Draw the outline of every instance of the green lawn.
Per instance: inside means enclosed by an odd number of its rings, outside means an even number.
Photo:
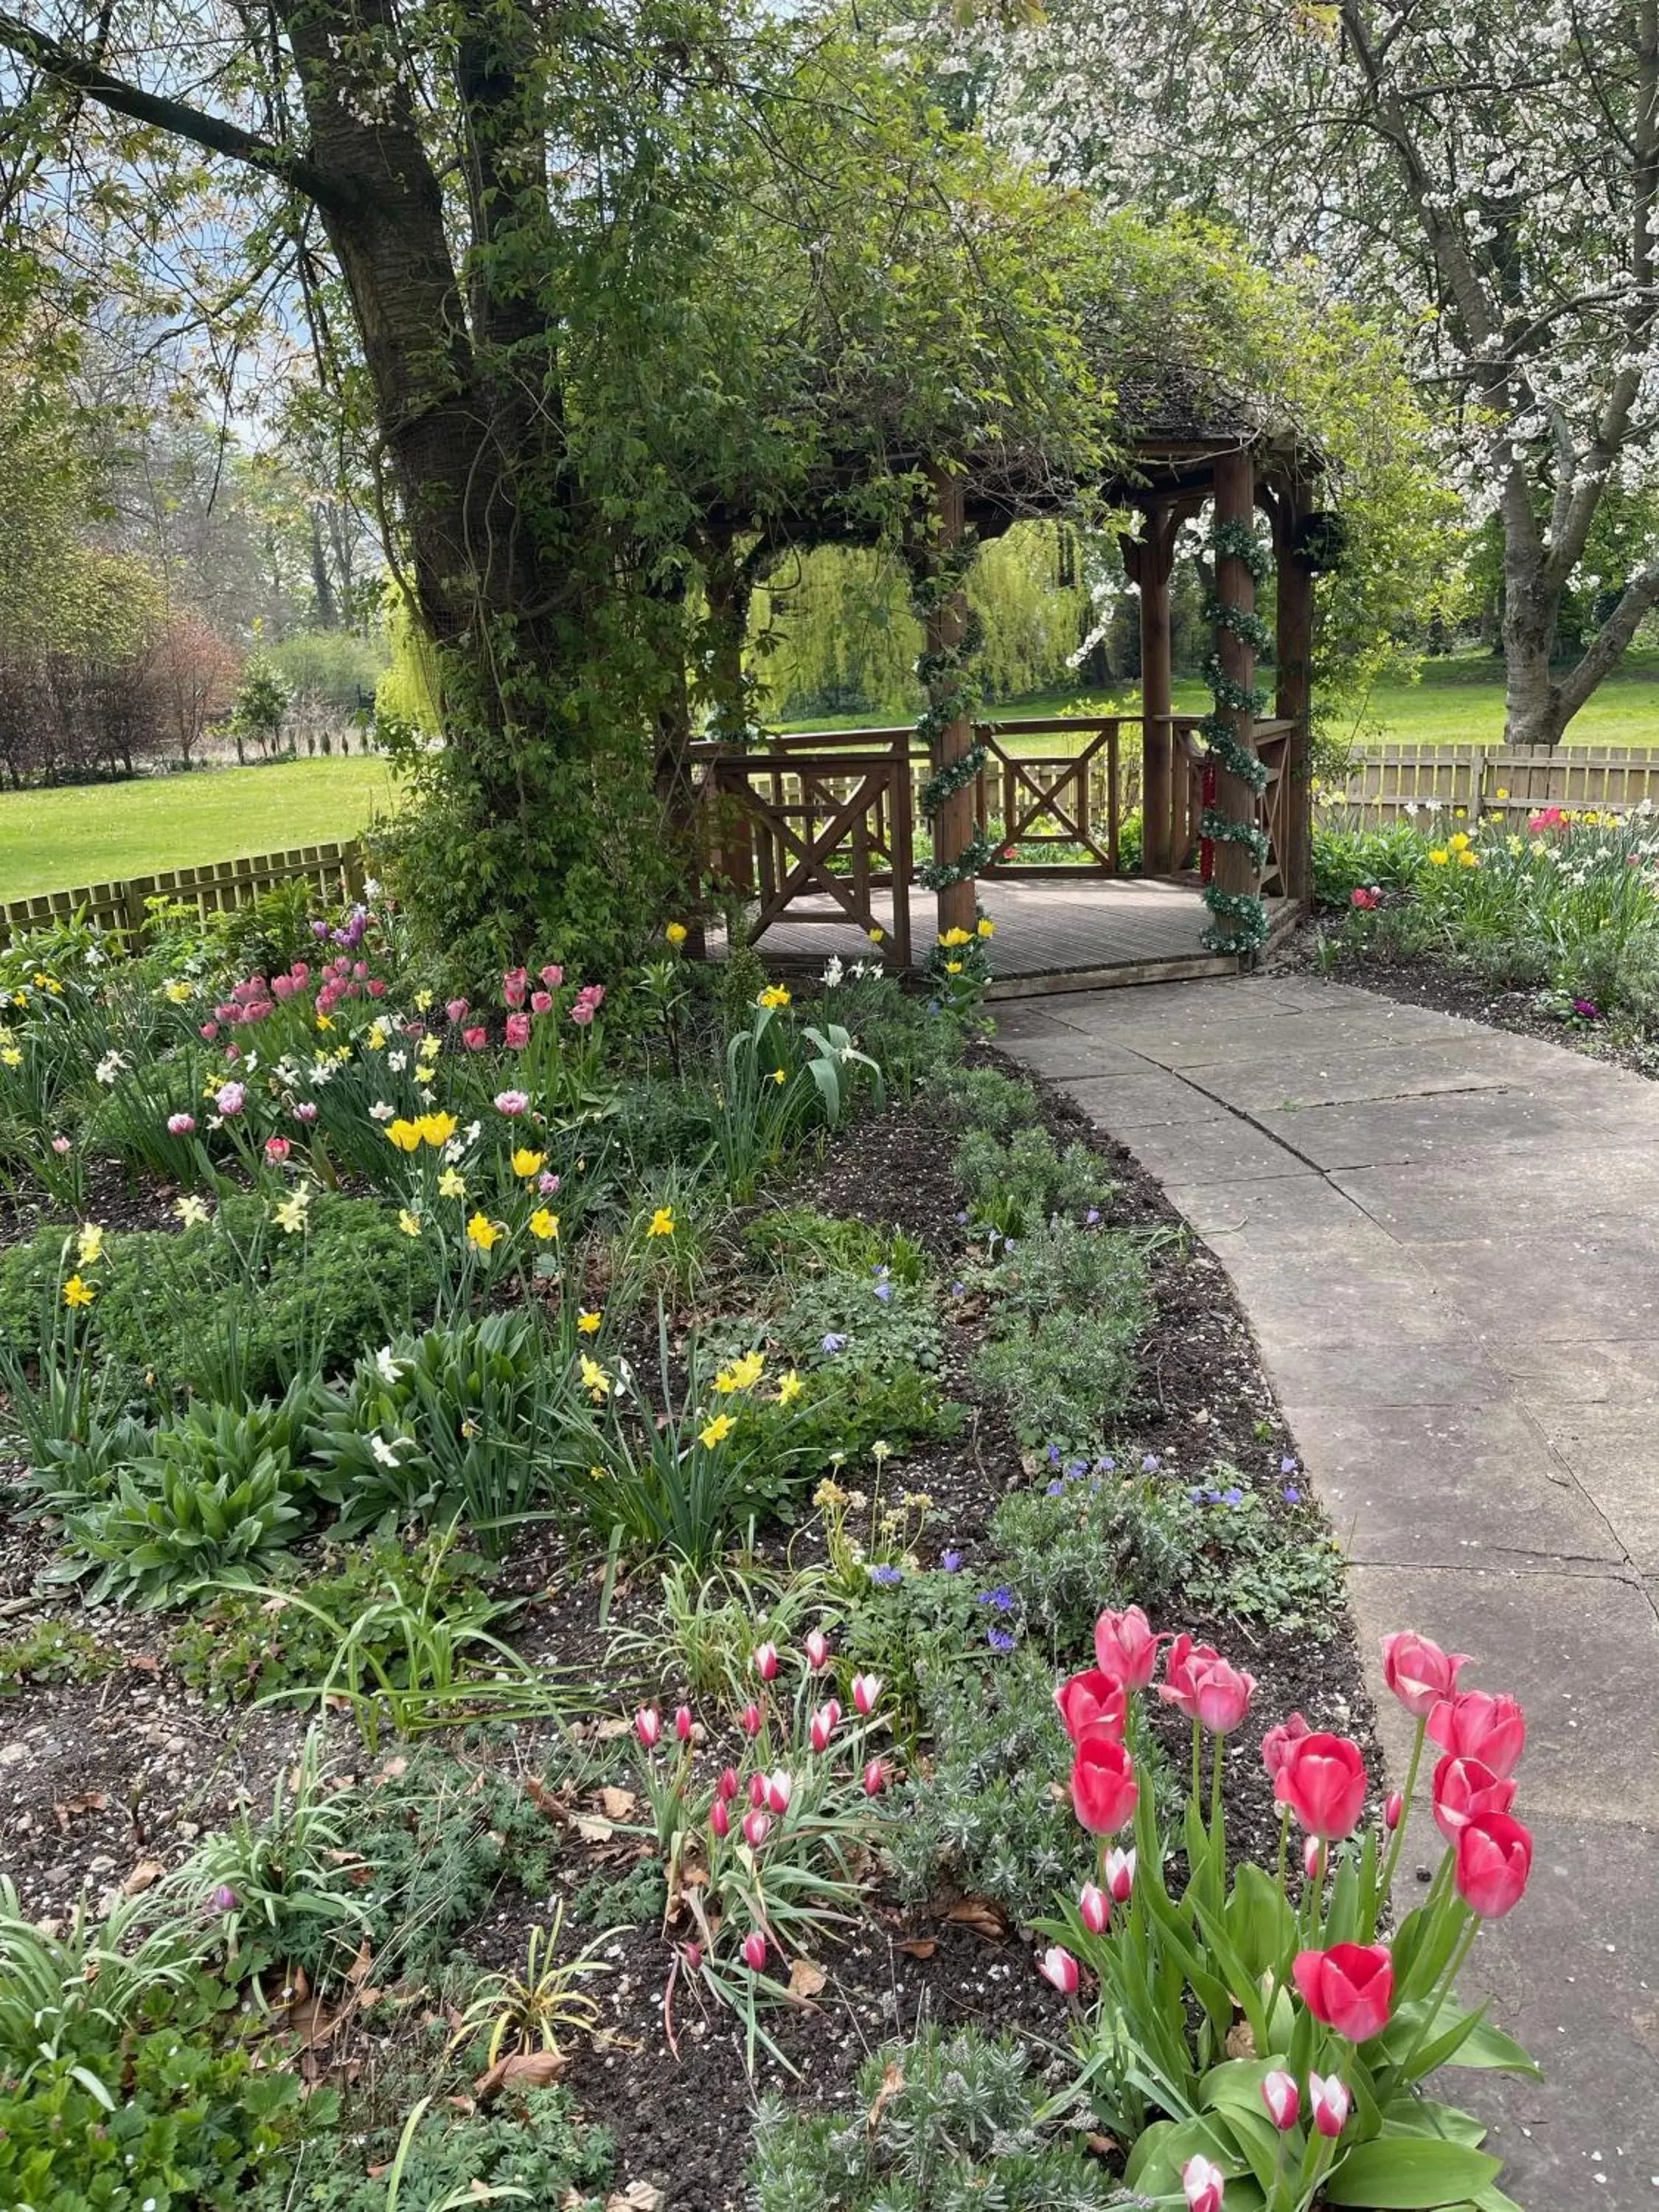
[[[140,779],[130,782],[0,793],[0,901],[314,843],[349,840],[376,812],[388,809],[392,791],[386,763],[376,757],[337,757]]]

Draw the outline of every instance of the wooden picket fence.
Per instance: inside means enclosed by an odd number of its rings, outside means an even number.
[[[46,893],[5,903],[0,909],[0,943],[80,915],[102,928],[121,930],[135,939],[145,923],[147,901],[156,898],[194,905],[203,915],[246,906],[264,892],[299,880],[307,883],[324,902],[345,902],[361,896],[364,879],[362,853],[356,842],[320,844]]]
[[[1518,747],[1446,743],[1404,746],[1383,745],[1357,752],[1346,779],[1316,787],[1316,812],[1356,809],[1381,822],[1461,809],[1471,821],[1487,814],[1517,817],[1551,805],[1570,809],[1609,807],[1623,811],[1647,803],[1659,808],[1659,747],[1651,750],[1586,745]]]

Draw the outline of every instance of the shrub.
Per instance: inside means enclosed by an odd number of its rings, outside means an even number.
[[[849,2113],[797,2114],[774,2098],[763,2102],[748,2177],[755,2212],[939,2212],[994,2205],[999,2212],[1089,2212],[1121,2201],[1112,2174],[1040,2118],[1048,2094],[1018,2040],[929,2027],[913,2042],[886,2045],[864,2063]]]
[[[613,2148],[608,2135],[582,2120],[572,2094],[555,2086],[534,2089],[514,2100],[511,2110],[489,2109],[459,2114],[446,2106],[435,2113],[417,2106],[406,2127],[396,2200],[398,2212],[441,2212],[441,2208],[489,2201],[495,2193],[537,2206],[588,2212],[610,2175]],[[388,2212],[388,2166],[400,2149],[397,2135],[376,2131],[344,2154],[344,2138],[266,2175],[247,2207],[247,2212]]]
[[[974,1372],[981,1385],[1004,1399],[1020,1443],[1029,1449],[1053,1445],[1065,1452],[1093,1451],[1128,1407],[1138,1372],[1137,1347],[1149,1327],[1151,1310],[1143,1276],[1139,1285],[1126,1280],[1117,1302],[1096,1311],[1055,1309],[1030,1322],[1017,1319],[1013,1327],[999,1324],[975,1356]]]
[[[941,1075],[932,1086],[930,1095],[936,1103],[942,1118],[955,1127],[983,1132],[1004,1139],[1017,1130],[1036,1124],[1041,1117],[1041,1098],[1036,1086],[1025,1079],[1011,1079],[994,1068],[956,1066]]]
[[[1054,1662],[1067,1666],[1085,1650],[1101,1606],[1137,1602],[1154,1612],[1185,1590],[1196,1560],[1196,1516],[1185,1498],[1158,1477],[1121,1476],[1108,1460],[1097,1469],[1073,1462],[1070,1472],[1057,1471],[1049,1486],[1012,1491],[998,1504],[990,1525],[999,1583],[1012,1591],[1024,1633],[1043,1640]]]
[[[994,1226],[1004,1237],[1018,1238],[1056,1214],[1104,1208],[1115,1188],[1103,1161],[1085,1146],[1073,1142],[1061,1155],[1046,1127],[1019,1127],[1005,1139],[971,1127],[958,1146],[952,1160],[952,1174],[966,1192],[975,1218]]]
[[[1224,1465],[1212,1468],[1188,1501],[1194,1554],[1183,1586],[1188,1602],[1206,1612],[1260,1620],[1272,1626],[1303,1631],[1323,1640],[1334,1633],[1343,1614],[1342,1553],[1310,1507],[1253,1486],[1237,1470]]]

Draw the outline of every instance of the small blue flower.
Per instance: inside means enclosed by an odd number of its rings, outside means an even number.
[[[1095,1463],[1097,1472],[1103,1474],[1114,1472],[1115,1468],[1115,1460],[1112,1455],[1103,1455]]]
[[[940,1556],[939,1565],[943,1571],[953,1574],[960,1571],[963,1563],[963,1556],[960,1551],[948,1547]]]
[[[874,1294],[879,1301],[884,1304],[890,1302],[894,1295],[894,1285],[889,1281],[879,1281],[874,1286]]]
[[[1014,1608],[1016,1601],[1013,1592],[1005,1584],[979,1593],[978,1602],[982,1605],[993,1606],[999,1611],[1006,1613]]]
[[[825,1354],[833,1356],[844,1349],[847,1340],[846,1335],[832,1332],[825,1334],[822,1340],[822,1350]]]
[[[962,1281],[958,1280],[952,1283],[950,1287],[950,1293],[953,1297],[959,1298],[965,1295],[965,1285]]]
[[[1298,1473],[1298,1462],[1294,1457],[1286,1455],[1281,1458],[1279,1470],[1281,1475],[1287,1476]]]
[[[1050,1465],[1057,1467],[1061,1464],[1061,1455],[1060,1449],[1057,1443],[1051,1443],[1047,1449],[1047,1456]]]
[[[1012,1650],[1015,1645],[1015,1638],[1012,1633],[1005,1629],[994,1626],[987,1631],[987,1642],[991,1649],[1000,1653],[1006,1653]]]
[[[1080,1458],[1066,1462],[1065,1474],[1068,1480],[1079,1477],[1087,1472],[1087,1463]]]
[[[1202,1488],[1195,1486],[1189,1488],[1188,1493],[1189,1501],[1198,1504],[1204,1502],[1206,1494]]]
[[[1303,1494],[1300,1489],[1293,1486],[1287,1486],[1284,1491],[1283,1495],[1286,1503],[1293,1505],[1301,1503]]]
[[[955,1218],[957,1224],[965,1224],[969,1218],[968,1212],[964,1209],[957,1213]]]
[[[872,1581],[884,1588],[896,1587],[902,1582],[902,1573],[897,1567],[885,1564],[872,1568],[870,1571]]]
[[[1063,1495],[1066,1488],[1066,1484],[1064,1479],[1055,1479],[1046,1486],[1046,1494],[1050,1497],[1058,1497]]]
[[[927,1011],[929,1014],[936,1015],[941,1012],[941,1005],[938,1000],[934,999],[927,1002]]]
[[[1159,1465],[1158,1455],[1149,1453],[1143,1456],[1141,1464],[1143,1472],[1151,1473],[1157,1471]]]
[[[1097,1225],[1102,1217],[1099,1209],[1091,1206],[1085,1216],[1085,1226],[1089,1227]]]
[[[1239,1486],[1232,1486],[1221,1494],[1221,1500],[1231,1507],[1237,1507],[1243,1504],[1244,1493]]]

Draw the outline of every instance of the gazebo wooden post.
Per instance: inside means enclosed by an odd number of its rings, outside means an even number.
[[[1126,565],[1139,592],[1141,682],[1143,697],[1142,870],[1146,877],[1168,876],[1176,866],[1176,796],[1181,792],[1172,722],[1173,698],[1170,580],[1178,518],[1171,501],[1148,501],[1143,537],[1124,542]]]
[[[1232,521],[1251,526],[1255,510],[1255,466],[1249,449],[1242,447],[1219,454],[1214,461],[1212,483],[1214,520],[1218,527]],[[1243,895],[1255,894],[1259,888],[1260,874],[1249,846],[1231,840],[1216,841],[1213,879],[1218,890]],[[1254,824],[1257,817],[1257,797],[1251,787],[1217,762],[1214,805],[1218,814],[1233,821]],[[1224,676],[1246,690],[1255,684],[1255,652],[1249,641],[1218,623],[1215,630],[1215,647]],[[1248,611],[1254,611],[1255,592],[1251,569],[1236,556],[1222,556],[1217,561],[1216,589],[1220,599]],[[1240,748],[1253,752],[1253,716],[1244,709],[1224,708],[1219,710],[1231,723]]]
[[[1314,570],[1296,551],[1297,528],[1304,511],[1292,484],[1275,505],[1276,608],[1276,716],[1297,725],[1285,747],[1283,775],[1289,780],[1283,808],[1286,848],[1280,857],[1286,895],[1305,905],[1312,894],[1311,811],[1312,808],[1311,656],[1314,606]]]
[[[971,781],[944,799],[932,823],[935,861],[956,861],[973,841],[975,833],[974,789]],[[963,478],[937,465],[929,470],[939,514],[937,547],[947,556],[960,544],[965,526]],[[966,595],[959,589],[950,593],[927,617],[925,649],[929,654],[952,651],[961,643],[967,624]],[[938,929],[941,936],[954,927],[973,931],[977,912],[976,884],[972,878],[940,888],[937,893]],[[942,768],[969,753],[975,742],[971,718],[962,714],[944,727],[934,748],[932,767]]]

